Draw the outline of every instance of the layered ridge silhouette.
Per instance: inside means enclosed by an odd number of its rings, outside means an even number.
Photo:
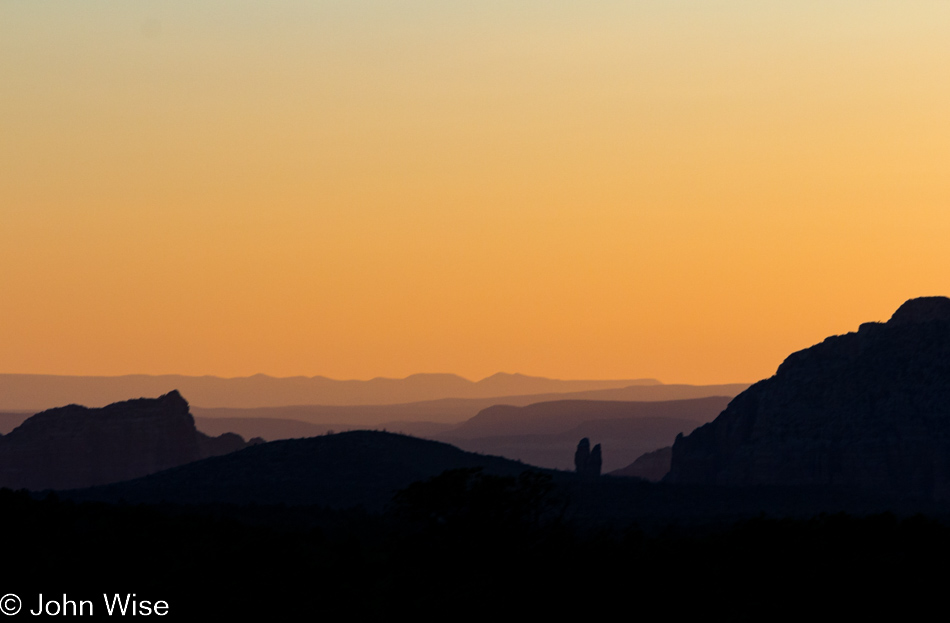
[[[436,439],[446,441],[467,450],[505,456],[548,468],[572,469],[572,456],[578,440],[586,437],[602,445],[604,471],[610,471],[623,467],[644,453],[672,444],[678,434],[690,432],[698,426],[714,419],[729,403],[730,396],[714,396],[699,399],[646,402],[568,400],[537,403],[522,407],[499,405],[484,410],[474,417],[452,429],[433,435]]]
[[[495,405],[481,410],[472,417],[458,424],[423,421],[392,421],[368,425],[355,422],[320,423],[289,419],[253,417],[196,417],[198,428],[212,435],[232,431],[247,437],[261,437],[267,440],[305,437],[341,431],[374,428],[447,442],[469,451],[502,456],[553,469],[570,469],[573,450],[579,438],[586,437],[596,439],[605,446],[605,469],[610,470],[624,466],[641,454],[673,443],[677,434],[690,432],[699,425],[710,421],[723,410],[730,399],[728,395],[685,400],[647,401],[561,400],[533,403],[523,406]],[[289,410],[302,416],[323,410],[302,408]],[[241,412],[257,413],[256,409]],[[206,410],[195,409],[196,414]]]

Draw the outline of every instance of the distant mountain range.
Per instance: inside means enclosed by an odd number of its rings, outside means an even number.
[[[229,420],[241,428],[241,435],[253,427],[258,436],[271,440],[363,428],[382,428],[427,436],[447,429],[446,424],[458,424],[495,405],[525,406],[536,403],[560,400],[649,401],[683,400],[716,396],[735,396],[750,385],[744,384],[702,385],[662,384],[652,381],[554,381],[510,374],[507,381],[495,380],[480,387],[501,391],[502,385],[514,390],[519,379],[528,379],[525,386],[569,388],[578,384],[635,383],[617,388],[504,395],[472,398],[456,397],[391,404],[295,404],[283,406],[253,406],[255,399],[248,398],[249,404],[241,407],[216,407],[196,406],[189,392],[172,387],[158,391],[146,391],[151,386],[165,388],[176,379],[199,385],[206,381],[219,390],[218,382],[233,382],[234,387],[246,392],[251,379],[217,379],[213,377],[67,377],[24,375],[0,375],[0,434],[7,433],[37,411],[69,404],[98,405],[177,391],[188,397],[192,414],[206,432],[222,431],[222,422]],[[296,379],[275,379],[263,377],[273,382],[271,390]],[[28,409],[27,404],[47,405]],[[237,394],[226,399],[235,402]],[[501,378],[497,375],[481,382]],[[222,421],[211,423],[212,418]]]
[[[475,416],[487,408],[499,405],[519,407],[537,403],[563,400],[649,402],[695,399],[717,396],[733,397],[747,388],[748,384],[702,385],[671,385],[648,385],[590,391],[500,396],[473,399],[453,398],[389,405],[347,405],[343,406],[305,405],[286,407],[266,407],[249,409],[192,407],[192,411],[197,418],[269,418],[307,422],[336,430],[372,427],[385,427],[393,429],[394,423],[423,422],[458,424]]]
[[[402,379],[376,378],[369,380],[335,380],[320,376],[277,378],[261,374],[240,378],[223,378],[211,376],[151,375],[103,376],[65,376],[18,374],[0,374],[0,410],[11,411],[41,410],[67,404],[79,404],[96,407],[138,397],[162,395],[176,389],[189,398],[193,405],[209,408],[247,408],[304,405],[383,405],[436,400],[446,398],[491,398],[503,396],[587,391],[659,384],[655,379],[603,380],[560,380],[514,374],[499,373],[476,382],[451,374],[416,374]]]
[[[574,400],[562,400],[537,403],[522,407],[506,405],[496,405],[483,410],[475,416],[448,432],[454,438],[470,438],[502,435],[553,434],[563,432],[586,422],[597,420],[620,420],[648,418],[687,420],[696,425],[711,421],[729,403],[729,397],[707,397],[702,399],[646,402]]]

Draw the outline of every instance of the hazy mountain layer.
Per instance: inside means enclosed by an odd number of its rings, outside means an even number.
[[[486,408],[498,405],[525,406],[538,403],[562,400],[642,402],[654,402],[712,397],[732,397],[747,388],[749,384],[703,385],[662,385],[640,386],[582,392],[504,396],[475,399],[448,399],[389,405],[364,405],[342,406],[312,405],[247,409],[191,407],[195,416],[203,418],[271,418],[304,421],[334,429],[377,428],[395,422],[418,422],[461,423],[475,416]]]
[[[24,422],[28,418],[32,415],[34,415],[34,411],[5,411],[0,413],[0,435],[8,433]]]
[[[536,434],[550,434],[563,432],[586,421],[597,420],[616,420],[634,418],[663,418],[684,419],[700,424],[712,421],[726,406],[731,398],[722,396],[714,396],[700,399],[644,402],[620,401],[565,400],[537,403],[522,407],[499,405],[485,409],[472,418],[447,433],[454,438],[467,438],[503,435]]]
[[[659,482],[669,473],[672,455],[672,446],[667,446],[657,450],[643,454],[632,463],[623,468],[610,472],[607,476],[614,476],[638,478],[654,482]]]
[[[678,434],[690,432],[698,426],[714,419],[729,404],[730,398],[719,396],[698,399],[654,402],[629,402],[570,400],[546,402],[517,407],[503,405],[490,407],[457,427],[432,436],[467,450],[498,455],[549,468],[573,470],[573,454],[579,440],[585,437],[602,446],[604,471],[610,471],[625,466],[644,453],[672,444]]]
[[[331,379],[324,377],[303,377],[275,378],[260,374],[242,378],[197,377],[176,375],[133,375],[110,377],[0,374],[0,410],[39,410],[66,404],[100,406],[137,397],[161,395],[176,389],[188,397],[192,404],[204,407],[226,407],[243,408],[306,405],[373,405],[402,403],[450,398],[482,398],[513,395],[572,392],[657,384],[654,379],[608,380],[559,380],[500,373],[476,382],[451,374],[416,374],[403,379],[376,378],[368,381]]]
[[[732,384],[699,386],[671,384],[667,385],[637,385],[615,389],[478,398],[452,398],[408,403],[379,405],[306,405],[247,408],[204,408],[191,405],[190,409],[197,419],[263,419],[290,420],[312,424],[316,427],[296,427],[299,431],[308,430],[315,434],[322,434],[328,430],[338,431],[371,428],[385,428],[392,431],[419,434],[420,427],[411,423],[419,423],[425,431],[430,432],[437,429],[438,424],[456,424],[471,418],[485,408],[500,404],[523,406],[535,403],[569,399],[629,401],[654,401],[677,400],[716,396],[734,396],[747,388],[749,384]],[[10,431],[35,412],[35,410],[0,411],[0,434]],[[280,432],[262,436],[269,440],[305,436],[305,434]],[[221,430],[219,426],[209,424],[203,429],[209,432]],[[274,429],[289,430],[287,426],[276,425]],[[147,392],[133,396],[154,395]],[[90,404],[80,399],[72,402]],[[5,375],[0,375],[1,385]],[[0,393],[0,403],[5,398]],[[71,402],[63,400],[58,405]],[[234,428],[234,432],[244,433]]]

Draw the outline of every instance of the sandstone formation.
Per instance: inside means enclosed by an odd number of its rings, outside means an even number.
[[[578,444],[574,459],[575,465],[575,471],[582,476],[594,478],[600,476],[602,465],[601,447],[599,443],[591,450],[589,439],[585,437]]]
[[[580,474],[585,473],[590,454],[590,444],[589,439],[585,437],[578,444],[574,457],[575,471]]]
[[[789,355],[772,378],[757,383],[735,398],[714,421],[675,441],[667,482],[736,485],[779,485],[842,486],[886,496],[945,500],[950,498],[950,298],[931,297],[909,300],[886,323],[863,323],[857,332],[830,337],[815,346]]]
[[[587,463],[586,470],[587,475],[591,477],[599,477],[601,473],[602,465],[601,444],[596,444],[591,451],[590,456]]]
[[[211,438],[197,431],[187,402],[176,390],[155,399],[144,398],[115,403],[96,410],[74,405],[47,410],[32,416],[7,435],[0,437],[0,487],[23,488],[35,490],[79,488],[131,479],[203,458],[232,452],[248,445],[240,436],[231,433]]]

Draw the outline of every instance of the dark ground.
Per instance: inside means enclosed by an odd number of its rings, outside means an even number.
[[[291,618],[380,617],[404,614],[424,620],[531,617],[616,619],[661,618],[694,615],[755,619],[840,614],[848,616],[898,609],[904,616],[943,599],[950,556],[950,525],[941,515],[823,514],[795,519],[761,516],[697,516],[637,521],[595,521],[596,512],[576,513],[578,490],[554,485],[547,475],[534,473],[515,477],[484,475],[477,470],[455,470],[403,490],[383,513],[280,506],[190,506],[77,503],[50,496],[38,500],[26,492],[0,491],[0,521],[4,536],[2,594],[15,593],[23,599],[22,618],[43,599],[91,600],[97,619],[106,617],[102,594],[135,593],[136,599],[169,603],[167,619],[194,620],[240,616]],[[672,495],[660,488],[651,495]]]

